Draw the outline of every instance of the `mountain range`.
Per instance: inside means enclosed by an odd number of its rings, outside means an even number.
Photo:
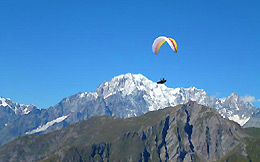
[[[47,109],[39,109],[33,105],[25,105],[17,103],[5,98],[0,98],[0,145],[8,142],[12,139],[27,134],[37,134],[46,133],[63,128],[69,125],[89,118],[93,116],[109,115],[110,116],[122,118],[126,118],[138,116],[150,111],[154,111],[162,108],[186,103],[191,100],[203,105],[211,107],[218,111],[222,117],[232,120],[238,123],[242,126],[244,125],[249,127],[252,126],[260,127],[259,113],[252,103],[246,101],[236,93],[231,94],[225,98],[217,98],[209,95],[202,89],[198,89],[194,87],[186,88],[169,88],[164,85],[160,85],[148,79],[140,74],[128,74],[117,76],[108,81],[102,82],[94,92],[89,92],[79,93],[63,99],[57,104]]]
[[[149,112],[138,117],[126,118],[127,119],[113,117],[108,115],[96,117],[92,117],[88,119],[69,126],[60,130],[51,132],[46,134],[37,135],[33,134],[20,137],[0,147],[0,161],[16,162],[39,161],[47,162],[56,161],[77,161],[81,162],[90,161],[138,161],[142,162],[155,161],[176,161],[180,162],[197,161],[203,162],[214,161],[260,161],[260,141],[259,137],[260,133],[260,129],[254,128],[244,129],[237,123],[224,118],[213,108],[198,104],[193,101],[189,101],[188,103]]]

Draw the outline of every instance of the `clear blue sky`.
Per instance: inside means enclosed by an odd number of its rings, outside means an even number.
[[[241,0],[196,1],[190,0],[185,1],[169,0],[160,1],[156,0],[142,1],[138,0],[124,1],[91,1],[81,0],[77,1],[37,0],[0,0],[0,96],[8,98],[20,103],[29,104],[33,103],[40,108],[47,108],[56,104],[63,98],[79,92],[94,91],[102,81],[109,80],[114,76],[127,73],[140,73],[154,81],[164,76],[167,80],[167,87],[188,87],[193,86],[204,89],[208,94],[218,97],[225,97],[234,91],[242,96],[249,95],[259,99],[260,93],[260,0],[245,1]],[[161,35],[171,36],[177,41],[179,53],[172,52],[169,46],[164,45],[156,57],[152,52],[151,47],[154,39]],[[255,105],[260,106],[259,102],[254,102]]]

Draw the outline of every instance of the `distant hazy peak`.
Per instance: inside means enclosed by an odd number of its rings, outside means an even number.
[[[9,99],[7,99],[0,97],[0,106],[4,106],[4,107],[9,105],[5,102]]]
[[[16,115],[21,115],[28,114],[31,110],[36,108],[36,106],[32,104],[27,105],[23,104],[20,104],[16,102],[13,102],[10,98],[6,98],[0,97],[0,107],[7,107],[11,109]]]

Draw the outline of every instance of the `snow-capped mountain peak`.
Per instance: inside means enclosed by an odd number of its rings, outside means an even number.
[[[5,106],[9,106],[6,102],[7,99],[0,97],[0,106],[7,107]]]
[[[226,98],[217,98],[210,96],[202,89],[198,89],[194,86],[187,88],[169,88],[164,85],[155,83],[148,79],[144,76],[140,74],[134,74],[128,73],[128,74],[116,76],[109,81],[104,82],[97,88],[96,92],[99,96],[103,96],[104,99],[107,104],[112,104],[109,98],[119,96],[126,98],[132,102],[132,104],[138,100],[140,103],[140,99],[141,99],[146,108],[143,108],[142,111],[135,110],[134,105],[128,107],[131,107],[125,117],[135,116],[149,111],[157,110],[164,107],[173,106],[180,104],[186,103],[190,100],[195,101],[201,104],[212,107],[219,111],[222,116],[236,121],[242,125],[247,121],[252,113],[254,106],[250,103],[245,103],[237,93],[233,93]],[[133,104],[136,105],[137,103]]]
[[[240,96],[235,92],[234,92],[228,96],[227,99],[229,99],[234,100],[238,102],[240,100]]]
[[[226,98],[218,98],[208,95],[205,90],[194,87],[182,88],[183,87],[169,88],[162,84],[158,84],[152,81],[140,74],[133,74],[129,73],[127,74],[117,76],[108,81],[102,82],[94,92],[89,92],[79,93],[63,99],[61,102],[50,108],[48,110],[50,117],[49,122],[63,116],[67,116],[69,117],[63,120],[74,122],[89,118],[91,116],[103,115],[107,114],[118,117],[126,118],[141,115],[149,111],[153,111],[167,107],[186,103],[191,100],[203,105],[209,106],[214,108],[224,117],[235,121],[242,125],[246,123],[250,118],[255,108],[252,103],[246,102],[236,93],[233,93]],[[24,115],[29,113],[36,107],[33,105],[25,105],[12,102],[10,99],[0,98],[0,109],[7,110],[11,109],[13,114],[18,115]],[[9,122],[2,123],[3,127],[4,124]]]
[[[17,115],[24,115],[29,113],[34,109],[36,109],[35,105],[29,104],[31,105],[20,104],[12,101],[11,99],[7,98],[0,97],[0,107],[4,107],[10,109]]]
[[[140,74],[129,74],[117,76],[108,81],[102,82],[94,92],[89,92],[79,93],[63,99],[56,105],[47,109],[39,109],[35,111],[31,111],[34,109],[38,109],[33,105],[25,105],[13,102],[9,99],[0,97],[0,116],[4,116],[0,122],[0,129],[7,131],[2,134],[9,134],[14,137],[27,133],[27,134],[45,132],[56,130],[65,126],[88,118],[92,116],[110,115],[117,117],[126,118],[141,115],[149,111],[152,111],[175,105],[184,104],[191,100],[203,105],[209,106],[214,108],[224,117],[237,122],[241,125],[244,125],[251,118],[255,108],[252,103],[248,102],[236,93],[233,93],[226,98],[218,98],[208,95],[205,90],[194,87],[182,88],[183,87],[169,88],[164,85],[158,84],[148,79]],[[15,125],[18,131],[18,134],[13,134],[12,129],[2,129]],[[0,136],[0,145],[7,141],[5,137],[4,138]]]
[[[115,77],[109,81],[104,82],[97,88],[96,92],[100,95],[103,95],[105,99],[106,98],[112,95],[117,93],[121,93],[124,96],[129,95],[135,90],[143,90],[148,88],[148,89],[155,86],[156,83],[154,83],[142,75],[140,74],[135,74],[127,73],[129,74],[121,75]]]

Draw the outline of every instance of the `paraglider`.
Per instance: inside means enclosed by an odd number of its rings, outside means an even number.
[[[175,40],[169,37],[164,36],[160,36],[154,40],[152,47],[153,53],[155,53],[157,55],[162,45],[166,42],[167,42],[174,52],[175,51],[177,54],[177,44]]]
[[[167,81],[163,78],[161,80],[156,83],[158,84],[163,84]]]
[[[177,53],[177,44],[175,40],[169,37],[164,36],[160,36],[156,38],[153,43],[152,48],[153,53],[155,53],[157,55],[162,45],[166,42],[168,43],[171,48],[171,49]],[[164,78],[162,79],[161,80],[156,83],[158,84],[163,84],[167,81]]]

